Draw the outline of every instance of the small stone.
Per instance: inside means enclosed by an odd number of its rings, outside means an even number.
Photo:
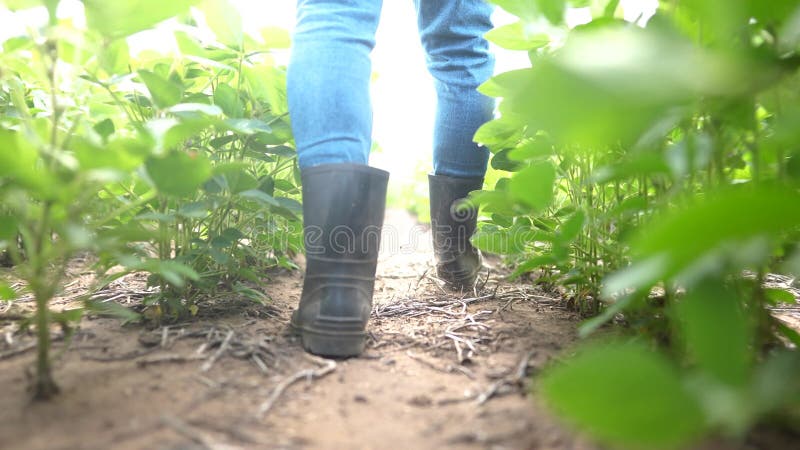
[[[433,402],[431,398],[425,395],[417,395],[409,399],[408,403],[413,406],[422,407],[427,407],[431,406]]]

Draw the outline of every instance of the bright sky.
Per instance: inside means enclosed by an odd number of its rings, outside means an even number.
[[[412,0],[385,0],[383,4],[382,18],[378,31],[376,48],[373,53],[373,70],[376,75],[372,88],[374,119],[373,137],[383,150],[371,156],[371,164],[392,172],[393,183],[405,184],[431,169],[430,155],[432,128],[435,105],[435,95],[430,77],[425,69],[423,52],[417,36],[416,21]],[[240,10],[245,30],[256,34],[263,26],[279,26],[291,30],[294,22],[295,0],[254,1],[250,0],[229,0]],[[0,42],[12,36],[23,34],[29,24],[46,22],[46,13],[42,10],[27,11],[16,17],[0,6]],[[528,65],[525,52],[513,52],[495,49],[498,73]],[[635,20],[643,11],[648,18],[657,4],[657,0],[621,0],[626,20]],[[130,38],[131,50],[163,47],[164,32],[144,32]],[[79,24],[82,20],[82,4],[77,0],[62,0],[59,9],[59,17],[71,17]],[[591,18],[588,8],[568,11],[567,20],[572,25],[587,22]],[[514,18],[498,10],[493,18],[496,25],[513,22]]]

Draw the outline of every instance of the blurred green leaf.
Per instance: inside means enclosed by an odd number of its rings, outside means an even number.
[[[539,255],[530,258],[517,266],[509,277],[510,281],[516,279],[522,275],[544,266],[556,264],[558,263],[558,259],[551,254]]]
[[[520,170],[524,165],[517,161],[509,159],[509,153],[512,149],[504,149],[494,154],[491,159],[490,164],[493,169],[506,171],[513,172]]]
[[[653,275],[662,279],[670,279],[725,245],[740,245],[757,237],[772,238],[800,227],[800,194],[794,190],[778,186],[773,187],[765,185],[732,187],[690,201],[680,206],[671,208],[656,216],[633,237],[630,242],[632,253],[640,261],[654,257],[660,258],[661,265]]]
[[[0,282],[0,300],[5,301],[11,301],[16,299],[17,295],[16,291],[8,284],[4,282]]]
[[[18,232],[18,220],[13,216],[4,214],[0,214],[0,241],[11,241],[16,239]]]
[[[548,207],[552,203],[554,196],[553,192],[556,176],[556,172],[554,166],[549,162],[543,161],[533,163],[528,167],[514,174],[509,183],[509,192],[516,200],[525,204],[537,211],[542,211]]]
[[[100,145],[89,140],[79,137],[75,137],[71,142],[71,149],[75,152],[75,156],[79,163],[81,168],[89,170],[92,169],[116,169],[122,171],[129,171],[141,165],[144,160],[145,155],[136,152],[137,148],[131,148],[125,145],[124,141],[116,142],[112,144]],[[109,131],[107,127],[105,131]]]
[[[188,154],[184,152],[173,152],[163,157],[151,157],[146,163],[147,172],[157,189],[164,194],[182,197],[194,195],[200,186],[212,175],[212,169],[210,163],[205,157],[199,154]]]
[[[219,84],[214,91],[214,103],[221,108],[225,115],[231,118],[239,118],[243,117],[243,108],[237,91],[233,88],[226,84]]]
[[[784,350],[777,350],[768,356],[766,360],[758,368],[754,377],[752,397],[755,404],[753,409],[760,414],[766,414],[791,405],[800,394],[800,378],[796,376],[800,371],[800,356],[796,351]]]
[[[506,117],[492,120],[485,123],[477,130],[473,140],[478,143],[487,147],[494,153],[505,148],[515,147],[523,135],[523,131],[522,124]]]
[[[524,22],[520,21],[515,23],[501,26],[493,29],[485,35],[486,39],[505,49],[512,50],[532,50],[545,46],[550,43],[550,38],[547,34],[540,32],[528,25]]]
[[[676,370],[663,356],[638,343],[608,343],[584,346],[577,355],[562,363],[552,367],[543,374],[540,385],[544,397],[557,413],[598,439],[629,447],[648,448],[675,448],[687,445],[704,430],[704,419],[700,407],[684,386]]]
[[[187,12],[190,6],[197,4],[201,0],[171,0],[167,2],[160,0],[132,0],[118,1],[96,0],[83,0],[87,24],[90,29],[95,30],[106,36],[114,38],[124,37],[149,28],[160,22],[173,16]]]
[[[239,193],[238,195],[243,198],[253,200],[267,206],[280,206],[276,199],[264,192],[258,189],[251,189]]]
[[[180,102],[183,96],[184,88],[182,84],[170,79],[166,79],[148,70],[141,70],[137,72],[145,84],[155,104],[161,108],[167,108]]]
[[[213,171],[214,175],[222,175],[225,179],[229,192],[235,194],[257,188],[259,184],[257,179],[248,172],[248,165],[241,162],[232,162],[217,165]]]
[[[0,177],[6,177],[19,183],[25,187],[41,194],[47,194],[50,190],[47,178],[52,175],[46,173],[39,165],[39,155],[37,150],[33,147],[28,139],[21,138],[17,132],[0,128]]]
[[[583,211],[577,211],[564,222],[559,228],[556,238],[556,242],[562,245],[566,245],[577,239],[577,238],[583,229],[586,222],[586,216]]]
[[[764,293],[767,299],[771,304],[776,305],[783,303],[789,304],[793,304],[796,300],[794,295],[790,292],[786,290],[777,288],[765,288]]]
[[[235,49],[241,49],[244,37],[242,25],[242,19],[236,7],[228,0],[204,0],[198,8],[203,12],[207,24],[215,34],[219,42]]]
[[[115,127],[114,123],[109,117],[98,122],[92,127],[94,131],[98,133],[103,139],[106,139],[112,135],[115,131]]]
[[[715,96],[719,95],[736,96],[756,88],[757,83],[764,83],[774,75],[768,67],[756,67],[752,61],[724,53],[698,48],[679,36],[662,30],[641,29],[634,27],[615,27],[575,33],[554,56],[540,59],[534,67],[501,74],[482,86],[480,91],[505,98],[502,108],[521,118],[534,130],[545,130],[562,143],[578,143],[591,146],[633,143],[666,112],[674,108],[686,107],[704,95]]]
[[[741,306],[741,300],[734,291],[724,286],[721,281],[710,280],[695,287],[675,304],[676,312],[679,321],[684,345],[689,355],[697,366],[721,382],[734,386],[744,386],[749,379],[752,360],[752,334]]]
[[[537,137],[529,140],[527,140],[509,151],[508,158],[517,161],[537,160],[544,159],[553,155],[554,151],[552,143],[546,139]]]
[[[532,237],[532,233],[518,228],[503,229],[492,225],[488,225],[480,228],[471,238],[471,242],[474,246],[483,251],[495,254],[515,254],[524,251],[525,245]]]
[[[226,119],[221,126],[237,133],[245,135],[250,135],[258,133],[262,133],[266,134],[271,133],[272,129],[267,123],[257,119]]]
[[[109,74],[118,74],[127,73],[129,61],[129,46],[124,38],[112,40],[103,47],[98,55],[98,61],[101,67]]]
[[[85,302],[86,309],[99,315],[114,317],[126,323],[134,323],[141,320],[141,316],[132,310],[114,302],[90,301]]]

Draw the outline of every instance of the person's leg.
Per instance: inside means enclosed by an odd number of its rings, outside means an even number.
[[[492,118],[494,109],[494,100],[477,92],[476,88],[492,76],[494,68],[494,59],[483,35],[492,28],[491,15],[493,8],[483,0],[415,0],[420,37],[426,56],[426,64],[434,79],[438,102],[435,122],[433,146],[433,158],[434,174],[457,177],[484,177],[489,154],[487,149],[472,142],[474,133],[480,126]]]
[[[370,53],[374,45],[374,36],[378,24],[382,0],[299,0],[297,4],[297,21],[287,75],[287,92],[291,123],[301,169],[322,164],[347,162],[367,165],[369,151],[371,147],[372,115],[369,93],[371,70]]]
[[[438,100],[433,145],[433,173],[429,175],[431,223],[437,274],[451,287],[457,289],[469,289],[474,285],[481,263],[480,253],[468,240],[476,229],[477,211],[474,207],[459,205],[469,192],[481,189],[489,155],[487,149],[473,142],[474,133],[483,124],[493,117],[494,101],[475,89],[493,75],[494,59],[483,35],[492,28],[491,17],[492,7],[482,0],[443,1],[439,0],[415,0],[420,36],[426,55],[427,66],[434,78]]]
[[[307,351],[320,355],[342,357],[357,355],[363,351],[366,339],[366,327],[371,311],[375,274],[385,203],[388,173],[366,166],[371,145],[372,113],[369,99],[370,63],[369,54],[372,49],[381,6],[381,0],[299,0],[298,5],[298,24],[293,38],[292,53],[287,78],[290,115],[302,175],[304,236],[306,264],[303,288],[298,308],[292,315],[291,324],[300,336],[302,344]]]

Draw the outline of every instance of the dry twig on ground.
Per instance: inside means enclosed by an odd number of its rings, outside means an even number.
[[[306,378],[309,382],[323,377],[329,374],[335,370],[337,366],[336,361],[306,355],[306,357],[317,364],[323,365],[315,369],[306,369],[299,371],[285,379],[274,388],[266,401],[262,403],[258,409],[257,417],[262,418],[270,411],[277,401],[286,390],[295,383]]]

